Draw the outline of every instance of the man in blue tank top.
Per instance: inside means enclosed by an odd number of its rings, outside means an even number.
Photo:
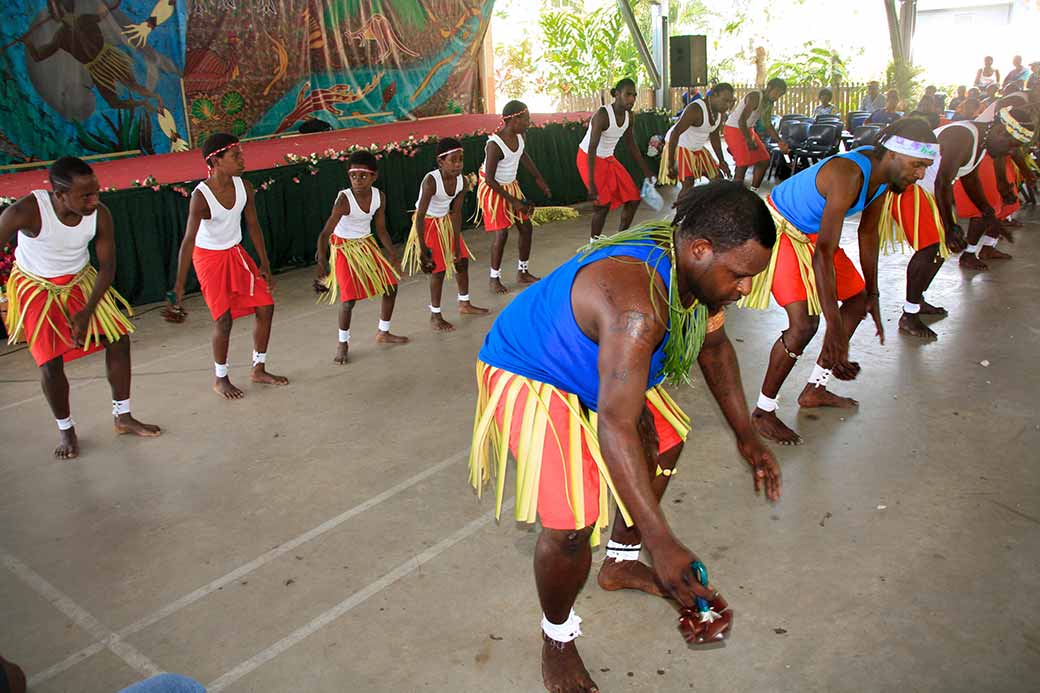
[[[825,159],[778,185],[767,200],[779,233],[768,271],[755,278],[753,290],[741,305],[763,309],[769,306],[769,294],[787,311],[789,324],[773,347],[753,420],[760,435],[784,444],[800,444],[801,438],[776,415],[778,391],[818,329],[821,312],[828,326],[820,356],[798,400],[800,407],[856,407],[857,401],[831,393],[826,386],[832,376],[845,380],[855,379],[861,367],[848,359],[849,339],[868,312],[872,316],[882,345],[885,341],[878,304],[877,264],[884,193],[889,190],[898,194],[922,178],[937,153],[934,134],[924,128],[925,137],[914,139],[905,136],[907,131],[920,132],[917,121],[909,118],[895,122],[881,134],[878,147],[864,147]],[[858,235],[862,277],[839,245],[844,220],[861,212]],[[887,149],[884,142],[898,138],[903,146]]]
[[[739,451],[752,467],[756,491],[763,486],[770,501],[780,497],[780,470],[751,425],[734,350],[725,333],[723,307],[749,292],[752,278],[766,267],[776,228],[761,199],[737,183],[716,181],[681,194],[674,223],[649,223],[591,243],[581,253],[517,297],[498,317],[481,350],[477,369],[479,394],[470,463],[470,481],[479,492],[494,473],[499,513],[503,507],[506,466],[511,451],[517,465],[516,520],[543,523],[535,554],[535,577],[543,613],[542,679],[550,691],[597,690],[572,641],[582,632],[572,608],[591,568],[591,542],[608,523],[608,493],[618,501],[620,520],[615,523],[598,583],[607,590],[630,588],[672,598],[688,608],[697,596],[710,600],[715,610],[697,639],[712,642],[724,638],[733,617],[716,590],[699,583],[690,566],[698,558],[674,536],[659,506],[690,426],[687,417],[660,386],[664,379],[686,383],[695,361],[735,434]],[[644,538],[654,567],[638,561]]]

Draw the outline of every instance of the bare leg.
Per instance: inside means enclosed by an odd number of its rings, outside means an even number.
[[[106,370],[112,393],[112,399],[118,401],[130,399],[131,383],[131,350],[129,335],[125,335],[113,343],[106,343]],[[155,437],[160,435],[161,431],[158,426],[144,423],[134,419],[129,412],[115,416],[114,427],[117,433],[124,434],[132,434],[144,437]]]
[[[609,206],[594,206],[592,215],[590,237],[593,239],[603,234],[603,229],[610,210]]]
[[[755,189],[759,188],[763,180],[768,168],[768,161],[756,163],[753,171],[753,175],[751,187]]]
[[[212,339],[212,346],[214,362],[218,364],[227,364],[230,334],[233,323],[230,311],[223,315],[214,322],[214,331]],[[213,388],[216,393],[226,399],[239,399],[245,396],[241,390],[232,384],[228,376],[216,378]]]
[[[351,325],[352,317],[352,312],[356,302],[352,300],[341,302],[341,308],[338,319],[339,330],[349,330]],[[334,363],[341,365],[348,363],[349,357],[349,341],[345,342],[338,341],[336,353],[334,357]]]
[[[519,234],[518,251],[518,257],[520,262],[525,263],[529,262],[532,247],[533,235],[533,228],[530,221],[524,221],[517,224]],[[540,279],[528,270],[518,270],[517,277],[518,283],[525,284],[532,284]]]
[[[397,287],[392,287],[390,291],[381,298],[380,319],[387,322],[391,321],[397,294]],[[404,344],[410,341],[408,337],[401,336],[393,334],[388,330],[377,330],[376,342],[384,344]]]
[[[858,406],[858,402],[851,398],[839,396],[829,391],[825,387],[807,383],[798,399],[799,405],[804,408],[824,407],[853,408]],[[844,331],[850,341],[866,314],[867,297],[865,291],[847,300],[841,305],[840,312]],[[851,361],[844,364],[828,364],[818,360],[820,367],[831,369],[835,377],[842,380],[851,380],[856,378],[860,370],[859,364]]]
[[[589,540],[592,527],[579,530],[542,529],[536,546],[534,560],[534,572],[540,603],[545,617],[552,623],[561,624],[567,621],[577,597],[587,578],[591,565],[591,551]],[[560,643],[543,636],[542,667],[543,682],[547,690],[556,693],[572,693],[598,691],[579,655],[574,642]]]
[[[625,203],[622,209],[619,231],[624,231],[631,227],[636,213],[640,204],[639,200],[629,202]]]
[[[469,281],[468,270],[469,262],[468,258],[461,258],[455,263],[456,279],[459,296],[469,296]],[[482,315],[489,313],[488,309],[476,306],[469,300],[460,300],[458,303],[459,314]]]
[[[735,166],[733,180],[743,185],[744,184],[747,168],[747,166]]]
[[[784,306],[788,316],[789,325],[772,347],[761,391],[767,398],[776,399],[780,389],[796,363],[797,357],[801,355],[818,330],[819,324],[819,316],[809,316],[807,302],[800,301]],[[756,407],[752,413],[752,421],[758,433],[764,437],[784,445],[796,445],[802,442],[798,435],[778,418],[776,411],[767,411]],[[797,356],[792,357],[789,352]]]
[[[899,321],[899,331],[918,338],[933,339],[937,337],[936,333],[921,321],[920,315],[946,315],[945,309],[927,304],[924,300],[924,293],[930,285],[943,262],[939,254],[939,247],[937,243],[918,250],[911,258],[907,268],[906,302],[920,306],[920,313],[908,313],[904,311]]]
[[[490,266],[492,270],[501,271],[504,251],[508,238],[509,228],[496,231],[492,244],[491,251],[491,259]],[[491,290],[496,293],[507,293],[509,290],[501,281],[499,277],[492,277],[489,281]],[[528,245],[528,253],[530,250],[530,245]]]
[[[254,350],[259,353],[266,353],[268,346],[273,319],[274,305],[257,307],[255,312],[254,341]],[[253,382],[278,385],[287,385],[289,382],[288,378],[268,373],[264,363],[258,363],[253,367],[251,378]]]
[[[55,419],[67,419],[70,415],[69,392],[69,384],[64,371],[64,361],[62,357],[58,357],[40,366],[42,390],[49,404]],[[74,427],[59,432],[59,444],[54,451],[54,458],[65,460],[76,458],[79,452],[78,438]]]
[[[431,298],[430,305],[433,308],[440,308],[444,281],[445,276],[445,272],[436,272],[430,275],[430,294]],[[446,332],[455,330],[453,325],[445,320],[440,312],[431,312],[431,326],[435,331]]]

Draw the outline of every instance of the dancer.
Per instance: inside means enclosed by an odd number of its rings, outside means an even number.
[[[934,157],[936,137],[922,120],[907,118],[895,122],[881,134],[878,147],[863,147],[825,159],[778,185],[769,196],[769,207],[779,231],[769,270],[756,278],[752,293],[742,302],[747,307],[765,309],[769,304],[769,293],[786,310],[789,324],[773,346],[753,420],[760,434],[783,444],[799,444],[802,439],[777,417],[777,398],[781,386],[817,330],[821,312],[827,324],[822,352],[797,402],[803,407],[856,407],[857,401],[831,393],[826,387],[832,375],[844,381],[858,376],[860,365],[848,360],[849,342],[855,329],[868,313],[872,316],[882,345],[884,338],[878,303],[877,265],[879,246],[878,226],[884,206],[883,195],[887,188],[899,193],[921,178]],[[839,245],[844,219],[862,211],[858,234],[862,277]],[[886,148],[885,142],[892,140],[892,149]]]
[[[203,297],[215,322],[212,343],[215,372],[214,392],[226,399],[241,399],[245,393],[231,383],[228,373],[228,348],[233,319],[256,313],[251,381],[264,384],[288,385],[288,378],[269,373],[266,369],[267,351],[275,304],[271,293],[274,283],[254,203],[255,193],[252,185],[240,177],[246,168],[238,138],[226,133],[216,133],[204,141],[202,154],[209,168],[209,177],[195,188],[191,197],[186,231],[180,248],[173,309],[184,315],[183,298],[189,269],[194,266]],[[241,244],[243,215],[248,226],[251,240],[260,260],[259,269]]]
[[[382,295],[380,317],[375,340],[383,344],[405,344],[410,339],[390,333],[400,267],[385,222],[385,205],[382,193],[373,185],[378,178],[378,164],[374,155],[366,150],[352,153],[348,161],[349,188],[339,192],[332,211],[317,241],[317,276],[316,289],[321,293],[317,301],[332,304],[340,300],[338,343],[334,363],[346,365],[348,358],[352,312],[356,302],[377,295]],[[373,224],[379,240],[391,260],[386,259],[372,236]],[[330,249],[334,254],[334,264],[330,264],[328,256]]]
[[[111,285],[115,277],[116,255],[112,215],[99,199],[100,185],[90,166],[78,158],[62,157],[52,165],[48,173],[52,191],[36,190],[12,204],[0,214],[0,248],[17,235],[14,264],[7,283],[8,311],[5,322],[10,344],[24,339],[40,371],[42,388],[59,428],[59,444],[53,452],[56,459],[72,459],[79,455],[79,443],[70,410],[69,383],[64,370],[64,363],[105,348],[106,370],[111,389],[115,432],[148,437],[160,436],[160,427],[135,420],[130,413],[131,351],[129,334],[135,330],[131,322],[120,310],[120,305],[132,314],[129,304]],[[92,240],[98,260],[98,271],[91,265],[88,246]]]
[[[404,253],[404,268],[413,273],[420,270],[430,274],[431,324],[435,331],[452,331],[455,327],[443,318],[441,304],[444,279],[455,275],[458,288],[458,309],[460,314],[477,315],[488,314],[488,309],[476,306],[470,301],[468,267],[471,254],[461,234],[462,212],[465,184],[462,174],[463,164],[463,146],[456,138],[444,138],[439,141],[437,149],[437,168],[427,173],[422,180],[412,227]]]
[[[777,462],[752,429],[744,397],[735,352],[725,333],[723,306],[748,292],[752,277],[766,267],[776,230],[763,203],[743,187],[723,180],[689,189],[679,197],[675,221],[644,224],[617,235],[597,239],[503,310],[485,340],[477,366],[479,394],[470,460],[470,482],[480,491],[495,469],[497,508],[502,509],[507,454],[511,451],[517,463],[516,519],[542,524],[534,559],[535,580],[543,614],[542,675],[549,691],[598,691],[574,645],[581,621],[572,608],[591,568],[591,545],[609,521],[606,511],[608,490],[618,502],[620,515],[599,580],[608,590],[630,588],[670,597],[687,606],[696,597],[723,602],[714,587],[703,588],[690,572],[696,556],[674,536],[659,505],[690,427],[687,417],[660,386],[664,379],[686,383],[695,361],[736,436],[738,450],[751,466],[756,491],[763,486],[770,501],[781,496],[781,476]],[[651,568],[636,560],[643,539],[651,556]]]
[[[756,123],[761,122],[767,135],[775,142],[782,153],[787,154],[790,148],[780,137],[771,123],[772,110],[775,103],[787,90],[786,82],[780,78],[774,78],[768,81],[766,90],[755,90],[746,95],[742,103],[730,113],[724,128],[724,136],[729,150],[735,161],[734,180],[743,184],[747,168],[753,167],[751,190],[757,192],[767,170],[770,156],[761,139],[755,130]]]
[[[665,151],[661,161],[659,180],[664,184],[673,184],[676,180],[681,183],[683,192],[702,177],[712,179],[722,176],[728,177],[732,174],[723,154],[719,129],[724,121],[726,112],[733,107],[735,100],[733,86],[727,83],[720,83],[715,86],[706,98],[693,101],[685,108],[679,120],[667,133]],[[712,157],[706,146],[709,139],[717,157]]]
[[[551,197],[551,191],[534,162],[526,153],[523,135],[530,126],[530,115],[527,106],[519,101],[509,101],[503,110],[501,127],[489,137],[485,150],[485,160],[480,170],[477,194],[485,230],[495,234],[491,249],[490,286],[496,293],[505,293],[509,291],[501,282],[501,264],[509,229],[515,223],[519,234],[517,282],[530,285],[539,279],[528,271],[532,244],[532,230],[531,215],[534,206],[524,196],[517,179],[521,163],[535,178],[536,183],[546,197]]]
[[[655,180],[651,171],[636,144],[631,126],[631,114],[637,95],[636,86],[632,79],[626,78],[619,81],[610,93],[614,100],[611,104],[600,107],[591,119],[586,133],[579,147],[576,164],[594,206],[590,233],[592,238],[602,235],[607,216],[613,210],[623,206],[619,230],[626,230],[631,225],[640,202],[640,191],[626,169],[614,156],[619,140],[624,139],[631,154],[642,170],[645,178]]]

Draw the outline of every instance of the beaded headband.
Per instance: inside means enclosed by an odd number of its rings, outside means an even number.
[[[205,160],[208,162],[213,158],[218,156],[226,151],[239,146],[241,142],[234,142],[216,150],[205,156]]]
[[[935,143],[920,142],[896,135],[885,140],[881,145],[889,151],[913,157],[934,160],[939,156],[939,145]]]
[[[1028,129],[1015,119],[1011,112],[1011,107],[1003,108],[999,113],[999,117],[1011,137],[1019,142],[1027,144],[1033,140],[1034,132]]]

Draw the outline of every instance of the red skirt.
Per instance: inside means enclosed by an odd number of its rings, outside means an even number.
[[[240,244],[225,250],[212,250],[195,247],[192,258],[203,296],[214,321],[230,311],[232,320],[254,313],[257,307],[273,305],[274,301],[267,284],[260,276],[256,264]]]
[[[426,216],[424,220],[424,243],[430,249],[434,266],[433,273],[439,273],[446,272],[447,268],[444,250],[439,232],[441,225],[446,224],[450,227],[452,223],[450,216],[442,217],[434,217]],[[472,257],[464,240],[459,234],[458,245],[454,250],[454,256],[455,260]]]
[[[518,211],[504,198],[487,185],[484,172],[482,168],[478,174],[477,196],[482,221],[486,231],[491,232],[510,228],[514,224],[529,221],[530,216]],[[516,180],[507,184],[500,184],[510,195],[522,200],[524,196],[518,182]]]
[[[378,294],[389,293],[389,288],[397,285],[397,278],[392,266],[378,249],[370,236],[364,239],[346,239],[333,235],[330,241],[331,250],[335,255],[335,265],[336,281],[341,302],[363,300]],[[352,267],[345,253],[338,251],[337,246],[351,243],[358,244],[361,250],[378,270],[378,280],[365,279]]]
[[[792,241],[788,235],[781,234],[777,242],[780,244],[771,290],[774,298],[780,306],[784,307],[795,302],[807,300],[807,292]],[[866,290],[864,280],[850,259],[840,247],[835,252],[834,261],[837,299],[843,302]],[[810,236],[810,251],[815,252],[815,236]]]
[[[993,209],[999,219],[1005,219],[1010,216],[1020,208],[1016,193],[1016,200],[1010,204],[1004,203],[998,187],[993,159],[986,153],[976,170],[988,203]],[[980,218],[982,214],[968,196],[959,180],[954,183],[954,194],[957,212],[958,216],[965,218]],[[1005,157],[1007,181],[1014,187],[1017,177],[1017,171],[1010,157]]]
[[[940,230],[936,223],[935,213],[924,190],[918,185],[912,185],[902,193],[898,195],[892,207],[892,217],[903,230],[908,244],[915,250],[920,250],[939,243],[941,239]],[[916,228],[914,224],[915,215],[915,206],[917,222]]]
[[[595,162],[594,175],[598,196],[594,202],[595,206],[608,206],[612,211],[630,202],[639,201],[641,197],[640,192],[626,169],[614,156],[606,158],[597,157]],[[589,184],[588,173],[588,154],[579,148],[577,155],[576,164],[580,175],[587,188]]]
[[[74,360],[103,349],[103,345],[96,342],[86,349],[75,347],[70,318],[84,308],[87,298],[81,286],[71,288],[68,296],[67,313],[57,301],[52,301],[45,315],[43,311],[47,296],[46,292],[39,293],[30,301],[21,305],[23,330],[26,336],[35,335],[35,339],[29,339],[29,350],[36,364],[40,366],[60,356],[66,362]],[[60,285],[68,285],[76,276],[71,274],[47,279],[47,281]],[[8,286],[9,290],[26,292],[30,286],[27,281],[16,287]]]
[[[758,134],[753,128],[749,128],[752,140],[757,144],[757,148],[753,150],[749,149],[740,128],[725,125],[723,134],[728,148],[735,161],[736,166],[743,167],[753,166],[758,163],[768,161],[770,156]]]

